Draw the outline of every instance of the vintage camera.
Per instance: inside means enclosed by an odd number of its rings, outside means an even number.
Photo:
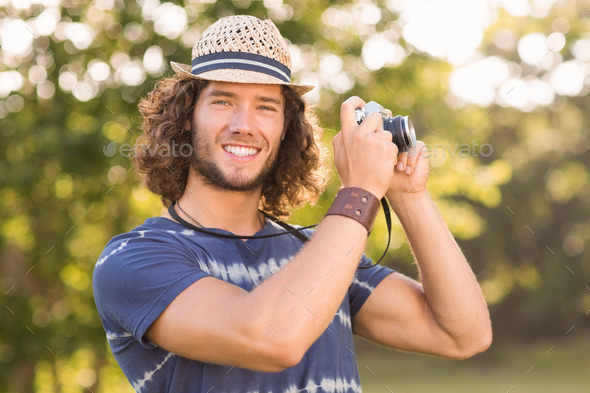
[[[357,108],[355,111],[355,115],[357,123],[360,124],[367,115],[374,112],[378,112],[381,114],[383,122],[383,129],[390,132],[393,137],[393,141],[401,152],[407,152],[412,147],[416,145],[416,139],[414,127],[411,120],[408,116],[403,116],[399,115],[392,117],[387,115],[382,106],[372,100],[362,108]]]

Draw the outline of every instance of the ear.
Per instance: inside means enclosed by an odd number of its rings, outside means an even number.
[[[186,131],[190,131],[191,129],[191,123],[188,119],[186,120],[185,120],[184,124],[184,128]]]

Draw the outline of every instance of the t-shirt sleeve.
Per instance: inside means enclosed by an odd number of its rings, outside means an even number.
[[[113,239],[104,250],[95,267],[93,277],[93,286],[96,305],[108,335],[110,329],[115,335],[124,332],[132,336],[146,348],[154,346],[143,336],[149,327],[172,301],[185,289],[193,283],[209,274],[199,268],[197,256],[172,238],[150,236],[148,231],[139,235],[130,233]]]
[[[387,266],[377,265],[372,267],[364,269],[357,269],[349,290],[349,296],[351,319],[356,315],[377,285],[388,275],[395,271]],[[373,261],[364,254],[358,267],[367,267],[372,265]]]
[[[370,268],[358,269],[356,272],[348,291],[348,295],[350,310],[350,318],[353,319],[378,284],[388,275],[396,271],[386,266],[380,265],[372,266],[374,263],[372,259],[363,254],[358,266],[361,267],[368,267]],[[311,238],[315,232],[315,229],[309,229],[302,231],[307,237]]]

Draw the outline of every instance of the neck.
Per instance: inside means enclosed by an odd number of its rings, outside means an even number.
[[[264,220],[260,216],[258,209],[261,193],[261,189],[245,192],[239,192],[217,189],[203,182],[201,178],[190,174],[185,191],[178,201],[184,211],[206,228],[219,228],[235,234],[250,236],[262,229]],[[178,214],[187,221],[193,221],[177,208]]]

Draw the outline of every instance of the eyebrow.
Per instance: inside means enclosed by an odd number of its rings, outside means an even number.
[[[235,93],[228,91],[221,90],[215,88],[208,90],[207,94],[208,96],[217,97],[223,97],[236,98],[238,95]],[[258,95],[256,98],[260,101],[264,102],[273,103],[280,106],[284,103],[279,99],[275,97]]]

